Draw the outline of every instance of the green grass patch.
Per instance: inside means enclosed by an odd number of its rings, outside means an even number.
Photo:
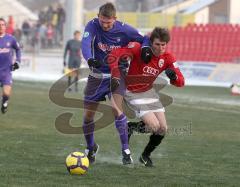
[[[58,132],[55,126],[55,119],[62,113],[68,111],[74,114],[72,122],[75,126],[81,126],[82,118],[82,110],[78,109],[61,107],[54,104],[49,100],[48,93],[51,85],[46,83],[15,82],[8,113],[0,116],[0,176],[1,186],[189,186],[193,185],[208,186],[238,186],[240,179],[239,175],[240,155],[239,144],[240,140],[239,109],[240,98],[231,96],[228,89],[224,88],[198,87],[186,87],[182,89],[171,87],[165,88],[162,92],[172,95],[175,99],[173,104],[166,108],[166,114],[169,127],[169,132],[160,147],[152,155],[155,168],[146,168],[139,164],[138,158],[148,140],[148,135],[134,135],[130,144],[135,165],[132,169],[121,165],[121,156],[119,138],[116,130],[113,124],[100,130],[95,133],[96,142],[101,145],[96,164],[91,165],[86,175],[82,176],[73,176],[69,175],[64,165],[66,156],[72,151],[84,151],[85,143],[83,135],[69,135]],[[66,97],[82,98],[81,93],[67,93]]]

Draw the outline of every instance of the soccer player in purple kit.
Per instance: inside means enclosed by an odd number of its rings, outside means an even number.
[[[125,90],[123,86],[121,86],[112,94],[110,88],[111,72],[107,60],[107,56],[112,49],[126,46],[131,41],[136,41],[142,44],[142,59],[147,62],[151,56],[149,52],[149,38],[141,36],[138,31],[132,27],[126,24],[116,20],[116,7],[111,3],[106,3],[99,8],[98,18],[95,18],[86,25],[82,41],[82,52],[83,56],[87,61],[90,69],[90,73],[84,93],[84,107],[83,130],[87,145],[86,153],[89,159],[90,163],[94,163],[95,161],[96,154],[99,148],[99,145],[95,143],[94,136],[94,116],[100,101],[106,100],[105,96],[111,99],[115,121],[115,125],[118,131],[122,148],[122,161],[124,165],[133,163],[130,152],[128,142],[127,119],[122,109],[122,100],[118,100],[117,94],[124,94]]]
[[[8,105],[8,101],[10,97],[12,88],[12,75],[11,71],[13,71],[19,68],[20,58],[21,60],[21,54],[19,45],[15,38],[12,35],[6,34],[6,21],[2,18],[0,18],[0,84],[2,88],[2,96],[1,111],[3,114],[7,112]],[[15,50],[16,56],[16,60],[13,64],[13,50]]]

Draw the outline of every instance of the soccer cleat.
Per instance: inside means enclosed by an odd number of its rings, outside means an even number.
[[[2,103],[1,110],[1,111],[4,115],[7,111],[8,103],[6,102],[4,103]]]
[[[123,165],[126,165],[134,163],[133,162],[133,158],[132,160],[131,154],[129,149],[125,149],[127,150],[122,151],[122,157],[123,155],[122,161]]]
[[[153,164],[151,158],[149,156],[145,155],[142,154],[139,159],[139,161],[147,167],[153,167]]]
[[[96,155],[99,150],[99,145],[98,144],[94,144],[93,150],[86,149],[85,152],[89,160],[90,164],[93,164],[94,163],[96,159]]]

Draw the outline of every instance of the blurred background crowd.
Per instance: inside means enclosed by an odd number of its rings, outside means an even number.
[[[39,54],[43,52],[52,54],[53,51],[57,51],[59,57],[62,57],[64,48],[67,41],[72,38],[74,30],[81,30],[81,35],[87,22],[97,16],[99,6],[106,2],[113,2],[117,8],[117,19],[127,23],[138,29],[141,33],[147,33],[152,30],[155,26],[167,27],[170,31],[172,38],[168,46],[169,50],[174,53],[179,62],[182,62],[182,68],[188,80],[192,79],[223,82],[240,82],[239,74],[240,68],[236,64],[240,65],[240,14],[239,10],[240,4],[240,0],[130,0],[43,0],[39,1],[31,0],[1,0],[0,5],[0,16],[6,19],[8,23],[8,27],[7,32],[15,36],[22,46],[24,52],[35,52],[35,54]]]
[[[17,23],[12,15],[9,15],[7,19],[7,33],[14,35],[19,42],[24,48],[25,50],[29,50],[34,47],[34,48],[41,49],[61,47],[63,40],[63,28],[66,14],[64,9],[60,3],[54,6],[50,5],[46,8],[39,11],[37,20],[32,20],[28,19],[24,20],[21,24]]]

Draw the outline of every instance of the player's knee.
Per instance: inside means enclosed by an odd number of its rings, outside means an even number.
[[[167,126],[161,126],[159,129],[159,134],[164,135],[166,134],[168,129]]]
[[[85,122],[89,122],[93,121],[94,117],[94,114],[92,113],[85,112],[84,116],[84,120]]]
[[[160,127],[159,125],[158,134],[163,135],[165,135],[166,134],[168,129],[166,121],[159,121]]]
[[[112,110],[115,117],[115,118],[120,116],[124,113],[122,111],[114,108]]]
[[[157,133],[160,129],[160,125],[158,121],[152,121],[148,123],[147,128],[154,133]]]

